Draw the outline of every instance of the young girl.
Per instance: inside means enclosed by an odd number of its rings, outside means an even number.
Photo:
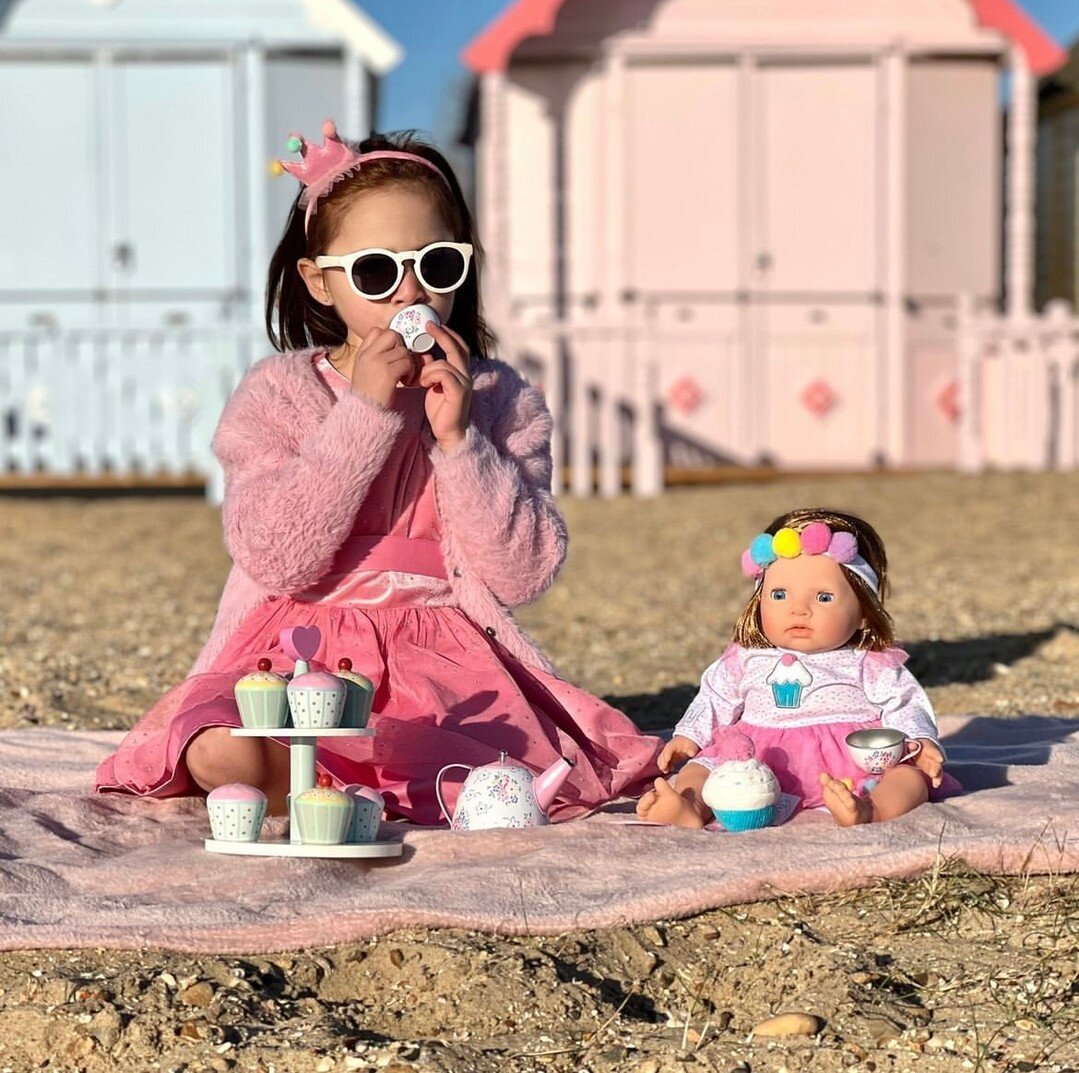
[[[279,674],[292,670],[277,638],[285,626],[318,626],[324,642],[314,667],[334,670],[345,656],[374,683],[373,740],[329,739],[319,748],[320,764],[339,783],[357,782],[380,789],[392,813],[426,824],[440,823],[434,776],[448,762],[482,766],[505,753],[539,771],[565,753],[576,765],[551,813],[558,819],[580,814],[654,777],[659,740],[641,735],[624,715],[558,678],[506,609],[534,599],[550,585],[566,554],[566,528],[550,493],[552,423],[540,393],[487,353],[493,341],[479,310],[480,252],[460,186],[441,153],[407,136],[373,137],[353,148],[327,122],[321,147],[291,138],[303,161],[283,164],[302,184],[270,268],[265,319],[278,353],[250,369],[225,407],[213,444],[226,475],[222,525],[233,563],[211,636],[187,679],[158,702],[97,771],[96,789],[157,796],[198,794],[234,780],[262,787],[274,811],[283,811],[289,783],[289,755],[282,742],[229,735],[240,722],[232,687],[265,656]],[[417,302],[431,307],[443,324],[426,323],[442,353],[412,354],[388,324],[398,311]]]
[[[825,806],[842,826],[879,821],[902,815],[934,796],[959,789],[956,781],[942,772],[944,759],[931,704],[913,676],[904,667],[906,653],[895,647],[892,621],[883,606],[887,567],[884,545],[874,529],[858,517],[820,509],[800,509],[779,517],[743,553],[742,566],[756,587],[735,628],[732,646],[703,673],[701,687],[657,761],[662,771],[689,760],[670,783],[660,777],[638,804],[638,815],[645,819],[700,828],[714,818],[700,791],[722,750],[722,729],[734,724],[754,742],[756,758],[773,769],[783,792],[800,797],[803,808]],[[886,772],[874,785],[849,757],[844,738],[853,731],[883,726],[899,729],[920,746],[908,745],[911,756]]]

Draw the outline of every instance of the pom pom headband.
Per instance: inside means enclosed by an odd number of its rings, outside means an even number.
[[[323,144],[315,147],[299,134],[291,134],[286,144],[289,152],[300,152],[303,158],[298,162],[276,160],[271,165],[272,172],[277,175],[287,172],[297,178],[305,187],[297,204],[306,209],[304,222],[305,234],[309,231],[310,220],[316,209],[318,199],[326,195],[338,181],[358,171],[365,162],[381,159],[398,159],[418,163],[433,171],[448,188],[450,183],[435,164],[421,156],[401,151],[377,151],[359,154],[339,138],[334,122],[328,119],[322,126]]]
[[[775,534],[759,533],[742,555],[741,561],[743,572],[761,584],[765,569],[779,558],[792,559],[802,555],[825,555],[846,569],[862,578],[879,598],[880,584],[876,573],[867,561],[860,555],[855,534],[843,531],[833,531],[824,522],[812,522],[800,532],[791,528],[782,528]]]

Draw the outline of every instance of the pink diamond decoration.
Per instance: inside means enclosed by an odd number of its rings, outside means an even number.
[[[691,376],[685,376],[674,383],[670,388],[667,395],[667,402],[675,409],[687,416],[695,411],[701,404],[704,398],[704,394],[698,383]]]
[[[815,416],[819,418],[825,417],[828,413],[839,402],[839,397],[825,380],[819,379],[809,384],[803,391],[800,397],[803,406]]]
[[[958,419],[961,412],[958,381],[953,379],[940,390],[936,397],[936,404],[941,413],[954,424]]]

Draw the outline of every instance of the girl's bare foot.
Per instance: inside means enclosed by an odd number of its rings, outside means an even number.
[[[823,788],[823,798],[826,806],[840,826],[850,826],[873,822],[873,806],[869,797],[859,797],[842,781],[822,772],[820,776],[820,781]]]
[[[697,810],[691,801],[682,795],[663,778],[656,778],[653,790],[648,792],[639,801],[637,807],[637,817],[654,822],[693,828],[703,828],[707,821]]]

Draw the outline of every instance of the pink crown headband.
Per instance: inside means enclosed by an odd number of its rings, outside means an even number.
[[[801,555],[825,555],[846,569],[862,578],[876,595],[880,596],[880,584],[877,574],[859,552],[856,538],[853,533],[832,530],[826,523],[812,522],[800,532],[786,526],[773,534],[759,533],[741,556],[742,571],[760,585],[766,568],[779,558],[793,559]]]
[[[306,234],[319,199],[325,196],[338,181],[358,171],[364,163],[380,159],[393,159],[406,160],[421,164],[432,171],[449,187],[449,183],[442,171],[433,163],[421,156],[401,151],[381,150],[360,154],[339,138],[334,121],[328,119],[322,126],[323,144],[317,147],[298,134],[291,134],[285,146],[291,152],[301,152],[302,158],[299,162],[276,160],[271,165],[272,173],[279,175],[286,171],[300,181],[305,187],[297,204],[305,208],[304,228]]]

